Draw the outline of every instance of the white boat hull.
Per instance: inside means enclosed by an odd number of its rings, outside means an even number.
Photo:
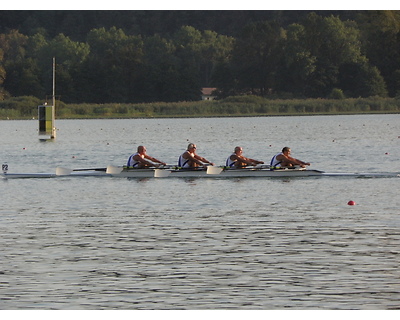
[[[33,178],[52,178],[56,177],[56,174],[52,173],[2,173],[2,177],[6,179],[14,179]]]
[[[68,177],[78,177],[97,176],[101,177],[110,176],[104,172],[90,171],[84,171],[82,172],[72,172],[67,174],[47,173],[2,173],[2,177],[6,179],[14,179],[43,178],[47,178]]]
[[[138,178],[163,177],[176,178],[230,178],[253,177],[298,177],[321,176],[322,172],[317,170],[295,169],[270,170],[268,169],[248,169],[228,169],[220,171],[217,173],[210,173],[210,170],[201,169],[199,170],[188,170],[182,169],[178,170],[164,169],[158,169],[161,172],[166,171],[166,174],[157,174],[157,169],[136,169],[124,170],[118,173],[111,173],[111,175],[115,177]]]
[[[210,173],[210,171],[201,169],[199,170],[187,170],[183,169],[179,170],[167,169],[138,169],[122,170],[122,168],[115,170],[119,167],[114,167],[114,170],[110,170],[106,172],[102,171],[75,171],[57,168],[56,173],[9,173],[7,172],[2,174],[3,178],[9,179],[18,178],[45,178],[68,177],[81,177],[88,176],[107,177],[130,178],[161,178],[165,177],[174,178],[229,178],[252,177],[297,177],[318,176],[322,175],[322,171],[301,169],[279,170],[272,171],[268,169],[229,169],[220,171],[217,173]]]
[[[165,168],[161,169],[125,169],[122,167],[108,166],[107,170],[91,169],[82,169],[74,170],[62,168],[57,168],[55,173],[13,173],[3,172],[2,177],[6,179],[41,178],[74,177],[105,177],[128,178],[142,179],[149,178],[241,178],[285,178],[329,176],[332,177],[349,177],[362,178],[385,177],[400,177],[399,173],[327,173],[317,170],[311,170],[303,168],[289,169],[271,170],[267,168],[222,169],[221,167],[208,167],[208,170],[204,169],[194,170]]]

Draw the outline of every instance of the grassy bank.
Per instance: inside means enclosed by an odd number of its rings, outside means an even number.
[[[339,114],[374,113],[400,113],[400,99],[375,97],[351,99],[293,99],[289,100],[279,99],[273,100],[255,96],[238,96],[227,98],[223,100],[165,103],[161,102],[141,104],[119,104],[115,103],[105,104],[66,104],[60,101],[56,102],[56,118],[61,119],[104,118],[138,118],[161,117],[202,117],[237,116],[271,116],[294,115]],[[0,101],[0,119],[31,119],[37,117],[37,106],[43,102],[33,97],[18,97]]]

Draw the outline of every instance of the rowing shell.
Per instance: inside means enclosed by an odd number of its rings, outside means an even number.
[[[4,170],[2,176],[7,179],[18,178],[43,178],[92,176],[103,177],[136,178],[164,178],[168,177],[183,178],[216,178],[214,177],[227,178],[254,177],[297,177],[318,176],[322,175],[322,171],[314,170],[308,170],[304,168],[292,169],[271,170],[267,168],[257,168],[255,167],[239,169],[227,169],[220,167],[208,166],[207,168],[191,169],[162,168],[134,169],[129,169],[110,165],[103,170],[99,169],[70,169],[58,167],[55,173],[10,173]]]
[[[25,179],[32,178],[47,178],[68,177],[85,177],[96,176],[98,177],[111,176],[103,172],[83,171],[85,172],[72,172],[68,174],[46,173],[6,173],[2,172],[2,177],[6,179]]]
[[[239,169],[227,169],[222,167],[208,166],[206,169],[202,168],[195,170],[186,169],[166,168],[132,169],[127,169],[123,167],[110,165],[106,168],[84,169],[76,169],[56,168],[56,173],[10,173],[7,171],[3,171],[2,176],[7,179],[22,178],[45,178],[68,177],[105,177],[128,178],[136,178],[140,179],[147,178],[241,178],[258,178],[256,177],[266,178],[281,177],[279,178],[328,176],[337,177],[400,177],[399,173],[328,173],[317,170],[310,170],[305,168],[285,169],[279,169],[271,170],[266,167],[250,167]]]
[[[189,169],[128,169],[120,167],[108,166],[106,173],[115,177],[138,178],[147,178],[151,177],[162,178],[168,177],[183,178],[229,178],[252,177],[295,177],[318,176],[322,174],[322,171],[314,170],[308,170],[304,168],[274,170],[272,171],[268,168],[259,168],[255,167],[239,169],[227,169],[222,167],[208,166],[207,168]]]
[[[305,168],[293,168],[273,169],[272,171],[268,165],[259,165],[252,167],[248,167],[240,169],[236,169],[223,167],[209,166],[207,168],[191,169],[163,168],[159,169],[155,168],[149,169],[130,169],[109,165],[106,170],[106,174],[114,177],[137,178],[149,178],[153,177],[158,178],[172,177],[179,178],[218,178],[271,177],[316,177],[321,176],[344,177],[359,177],[363,178],[374,177],[400,177],[400,174],[391,172],[385,173],[328,173],[318,170],[312,170]]]

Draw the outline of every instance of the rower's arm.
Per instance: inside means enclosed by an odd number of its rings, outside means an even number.
[[[252,165],[253,164],[255,160],[253,160],[253,159],[242,156],[236,156],[237,160],[242,163],[244,163],[248,165]]]
[[[310,165],[310,163],[308,163],[301,161],[301,160],[290,157],[288,157],[293,163],[294,164],[295,164],[303,166]]]
[[[203,158],[197,155],[191,156],[193,155],[188,154],[188,158],[197,164],[201,166],[203,166],[202,160]]]
[[[264,164],[264,162],[262,161],[257,160],[249,158],[246,159],[249,161],[251,162],[249,163]]]
[[[150,160],[154,162],[155,162],[165,165],[165,163],[155,158],[148,155],[145,156],[145,157]]]
[[[138,162],[144,165],[151,166],[155,165],[154,164],[148,161],[147,161],[144,159],[140,157],[137,159]]]
[[[200,156],[196,154],[194,157],[200,162],[203,162],[198,164],[203,165],[205,163],[207,163],[212,165],[214,164],[203,157]],[[196,163],[198,163],[197,161]]]

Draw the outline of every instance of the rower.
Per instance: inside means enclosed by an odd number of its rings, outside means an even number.
[[[127,163],[127,167],[140,168],[158,167],[161,165],[165,165],[167,164],[155,158],[148,155],[147,155],[145,146],[138,146],[137,151],[136,153],[131,155],[128,159]]]
[[[178,167],[187,169],[188,168],[197,168],[201,166],[205,168],[208,164],[209,165],[215,166],[213,165],[215,164],[200,156],[196,154],[196,150],[197,148],[195,144],[191,143],[189,143],[189,144],[186,151],[182,154],[180,156],[178,160]]]
[[[245,166],[251,165],[253,166],[259,164],[264,164],[264,162],[262,161],[257,160],[245,157],[242,155],[243,151],[243,147],[238,146],[234,148],[234,153],[231,154],[226,161],[226,166],[230,168],[236,168],[234,169],[240,168],[247,167]]]
[[[295,168],[295,166],[299,166],[303,168],[310,165],[310,163],[304,162],[298,159],[296,159],[290,156],[292,150],[288,147],[283,147],[282,152],[275,155],[273,157],[271,160],[270,166],[271,170],[285,168]]]

